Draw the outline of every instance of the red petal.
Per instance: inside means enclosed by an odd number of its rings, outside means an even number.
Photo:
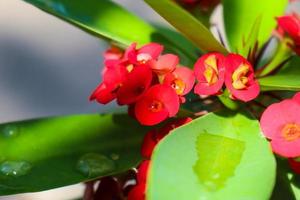
[[[142,66],[138,66],[134,67],[133,71],[129,73],[126,79],[120,88],[117,93],[117,101],[119,105],[130,104],[135,103],[138,99],[142,97],[150,85],[152,80],[152,72],[149,67],[145,65],[140,65]]]
[[[300,174],[300,162],[299,162],[294,159],[290,159],[292,158],[288,159],[289,163],[289,164],[291,168],[296,174]]]
[[[95,100],[100,103],[102,104],[106,104],[115,99],[116,98],[116,94],[112,92],[114,88],[110,87],[107,85],[103,83],[102,83],[94,90],[89,99],[90,101]]]
[[[155,147],[158,142],[155,138],[157,133],[156,130],[151,130],[153,131],[149,131],[145,136],[143,140],[141,151],[142,156],[145,158],[150,159],[153,151]]]
[[[186,67],[177,67],[174,72],[167,74],[166,75],[164,79],[164,83],[170,85],[170,86],[172,85],[174,80],[178,79],[182,81],[184,83],[185,87],[183,93],[179,95],[184,95],[190,92],[193,87],[195,82],[195,78],[194,74],[192,70]]]
[[[139,184],[144,184],[142,183],[146,184],[147,180],[148,171],[150,163],[150,161],[148,160],[144,160],[146,161],[143,161],[140,165],[138,169],[137,178],[138,185]]]
[[[300,107],[295,101],[291,100],[288,99],[281,102],[270,105],[263,113],[260,121],[260,125],[264,135],[268,138],[274,140],[280,140],[282,139],[281,132],[283,126],[288,123],[294,123],[296,122],[300,124],[300,119],[298,113],[300,113]]]
[[[182,118],[174,120],[166,124],[166,125],[159,129],[159,130],[156,135],[156,139],[159,141],[163,138],[171,131],[174,129],[179,127],[192,121],[192,118],[186,117],[187,118]]]
[[[300,103],[300,92],[298,92],[294,95],[293,100],[296,101],[298,103]]]
[[[152,63],[151,61],[151,67],[153,71],[159,75],[167,74],[168,73],[174,71],[179,62],[179,60],[178,56],[171,54],[167,54],[160,56],[156,62],[154,59]]]
[[[157,85],[152,86],[146,93],[136,104],[135,109],[135,113],[138,120],[141,124],[146,125],[152,125],[157,124],[164,120],[168,117],[171,117],[176,115],[179,109],[179,99],[177,95],[173,89],[170,86],[157,84]],[[153,102],[158,102],[162,105],[161,110],[157,111],[154,112],[150,110],[151,105],[153,105]]]
[[[111,46],[111,48],[110,48],[105,51],[103,57],[104,55],[104,59],[105,61],[108,60],[119,60],[121,59],[123,55],[123,51],[119,48],[115,46]]]
[[[194,92],[199,95],[214,95],[218,93],[221,89],[224,83],[225,73],[225,56],[219,53],[208,53],[198,59],[194,67],[195,76],[198,81],[198,82],[195,87]],[[204,63],[207,58],[212,55],[216,56],[217,61],[218,75],[218,80],[215,84],[211,85],[208,84],[204,76],[204,71],[205,73],[206,68]]]
[[[289,16],[285,16],[279,17],[277,19],[278,25],[289,35],[293,38],[300,37],[300,21],[296,16],[290,15]]]
[[[134,186],[129,193],[128,196],[127,200],[145,200],[145,193],[146,185],[144,184],[139,184],[135,186]]]
[[[157,43],[151,43],[147,44],[141,47],[138,51],[139,55],[141,53],[145,53],[151,55],[152,59],[157,59],[162,52],[164,48],[163,46]]]
[[[258,82],[255,80],[253,67],[252,66],[245,58],[237,54],[229,54],[226,59],[226,67],[225,84],[228,89],[230,92],[235,98],[240,100],[246,102],[250,101],[254,99],[259,95],[260,89]],[[249,66],[250,66],[249,73],[248,71],[247,78],[249,79],[248,86],[244,89],[235,89],[232,84],[232,75],[237,68],[243,63]]]
[[[272,140],[271,143],[272,148],[273,152],[283,157],[290,158],[295,158],[300,156],[300,139],[293,141],[277,140]]]

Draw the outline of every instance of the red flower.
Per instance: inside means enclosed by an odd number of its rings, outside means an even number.
[[[140,165],[138,169],[137,178],[137,182],[138,184],[142,184],[147,182],[147,176],[150,163],[150,161],[148,160],[144,160],[146,161],[143,161]]]
[[[144,95],[140,100],[136,102],[135,109],[135,115],[137,119],[141,124],[146,125],[154,125],[159,123],[166,119],[166,118],[175,116],[179,109],[179,99],[173,88],[167,85],[158,84],[151,87]]]
[[[255,80],[254,71],[252,66],[246,59],[239,55],[235,54],[229,54],[226,59],[226,67],[225,84],[232,96],[234,98],[247,102],[254,99],[258,96],[260,90],[258,82]]]
[[[295,94],[293,98],[293,100],[294,100],[299,103],[300,103],[300,92],[299,92]]]
[[[156,59],[157,59],[163,50],[163,46],[159,44],[155,43],[150,43],[141,47],[140,49],[136,49],[136,43],[134,43],[129,47],[128,47],[125,53],[125,57],[129,57],[128,58],[131,64],[144,64],[151,60]]]
[[[150,64],[152,69],[155,73],[159,75],[163,75],[168,73],[174,71],[179,62],[179,60],[178,56],[171,54],[166,54],[159,57],[158,60],[151,60]]]
[[[178,67],[171,73],[166,74],[165,78],[164,79],[164,84],[167,84],[171,86],[175,91],[178,95],[182,96],[190,92],[194,85],[195,81],[195,77],[193,71],[186,67]]]
[[[96,100],[98,102],[102,104],[106,104],[115,99],[117,95],[117,92],[120,87],[125,79],[126,76],[128,72],[127,71],[125,67],[117,62],[115,65],[111,65],[107,66],[103,72],[103,82],[94,90],[89,99],[92,101],[92,100]]]
[[[288,158],[289,164],[291,168],[296,174],[300,174],[300,162],[295,160],[295,159],[290,158],[289,160]]]
[[[149,159],[141,163],[137,171],[137,185],[134,186],[130,191],[128,195],[128,200],[145,200],[146,184],[147,180],[147,176],[150,163]]]
[[[146,158],[150,159],[150,158],[155,147],[159,141],[157,137],[157,132],[156,130],[152,130],[148,132],[147,133],[144,137],[141,149],[141,153],[144,158]]]
[[[277,21],[279,26],[279,30],[282,29],[293,41],[290,45],[293,50],[294,48],[295,53],[299,55],[300,55],[300,18],[297,14],[293,13],[295,14],[279,17],[278,16]],[[283,31],[278,31],[281,32]]]
[[[299,115],[300,111],[300,105],[296,101],[288,99],[290,100],[285,100],[279,103],[273,104],[266,109],[262,115],[260,123],[263,133],[267,138],[271,140],[271,145],[274,152],[281,156],[290,158],[299,157],[300,155],[300,119]]]
[[[119,105],[130,104],[135,103],[138,99],[142,97],[143,95],[149,87],[151,83],[152,79],[152,72],[150,68],[146,65],[141,65],[139,66],[135,66],[132,71],[128,74],[126,78],[122,83],[122,85],[117,92],[117,101]]]
[[[198,82],[195,87],[194,92],[199,95],[214,95],[218,93],[221,89],[223,85],[225,77],[225,58],[222,54],[218,53],[208,53],[198,59],[194,67],[195,75]]]
[[[120,60],[123,56],[124,52],[119,48],[115,46],[111,46],[111,48],[110,48],[105,51],[103,57],[104,55],[104,59],[105,61],[108,60]]]
[[[171,121],[158,130],[152,130],[148,132],[145,136],[142,144],[141,153],[144,158],[150,159],[150,158],[155,147],[161,139],[162,139],[172,130],[178,127],[188,123],[192,121],[192,119],[190,118],[182,118]]]
[[[127,200],[145,200],[145,196],[146,184],[139,184],[135,186],[130,190],[130,191],[128,195]]]
[[[283,29],[283,31],[287,33],[292,39],[297,41],[300,42],[300,18],[295,14],[291,14],[293,15],[289,15],[278,17],[277,20],[279,27]]]

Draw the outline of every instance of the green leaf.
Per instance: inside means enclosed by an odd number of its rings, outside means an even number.
[[[122,44],[128,45],[134,41],[139,42],[139,44],[144,44],[152,41],[152,37],[157,34],[154,28],[144,22],[136,16],[128,12],[127,10],[108,0],[85,0],[84,3],[80,0],[31,0],[23,0],[49,13],[58,17],[79,27],[92,33],[118,42]]]
[[[257,45],[258,38],[260,26],[261,24],[261,16],[259,16],[255,21],[252,28],[248,38],[247,39],[243,45],[241,50],[240,53],[242,55],[245,57],[254,56],[251,54],[255,54],[256,48],[255,50],[255,45]]]
[[[288,4],[288,0],[263,0],[265,1],[257,0],[223,0],[223,9],[225,28],[226,33],[231,50],[239,53],[242,48],[243,50],[243,42],[246,42],[246,40],[251,34],[252,28],[256,21],[258,17],[262,18],[259,30],[258,41],[260,47],[268,40],[276,26],[276,22],[275,17],[283,15],[286,8]]]
[[[286,41],[278,41],[277,47],[275,55],[273,55],[271,60],[261,69],[260,68],[261,72],[257,75],[261,76],[265,76],[275,71],[285,62],[290,58],[292,54],[292,50]]]
[[[0,125],[0,195],[40,191],[63,186],[77,183],[100,177],[123,172],[135,166],[140,160],[139,150],[144,130],[135,120],[131,119],[126,115],[104,115],[94,114],[92,115],[80,115],[49,118],[17,122]]]
[[[188,43],[183,36],[179,42],[173,35],[164,34],[138,17],[110,0],[85,0],[84,3],[80,0],[23,0],[43,10],[68,22],[90,33],[113,41],[122,46],[127,46],[136,41],[140,45],[142,45],[154,41],[165,45],[167,51],[178,54],[182,57],[184,57],[182,63],[187,64],[193,63],[197,58],[196,52],[184,48],[180,45]]]
[[[278,90],[282,90],[299,91],[300,89],[300,59],[298,56],[294,56],[276,75],[269,76],[262,78],[258,79],[261,87],[262,92],[263,91]]]
[[[276,162],[266,139],[261,136],[259,125],[257,121],[242,113],[236,114],[228,111],[224,111],[216,114],[211,113],[175,130],[164,139],[159,144],[154,151],[148,182],[147,199],[152,200],[196,199],[228,199],[233,200],[248,199],[263,200],[268,199],[271,195],[275,180]]]
[[[209,30],[199,21],[189,13],[173,1],[171,0],[143,0],[147,3],[159,14],[164,18],[190,40],[199,48],[204,51],[217,51],[225,54],[229,52],[217,41]]]
[[[300,89],[300,80],[299,75],[296,75],[288,74],[286,75],[278,75],[270,76],[263,78],[259,79],[259,83],[261,87],[261,91],[283,90],[295,91],[299,91]]]

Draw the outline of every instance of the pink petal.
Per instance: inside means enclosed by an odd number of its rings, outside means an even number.
[[[139,54],[142,53],[150,54],[152,58],[153,59],[157,59],[162,52],[164,48],[163,46],[157,43],[151,43],[147,44],[141,47],[138,51]]]
[[[179,60],[178,56],[171,54],[167,54],[160,56],[157,61],[151,62],[151,67],[153,71],[159,75],[167,74],[168,73],[174,71],[179,62]]]
[[[282,128],[288,123],[296,123],[300,124],[300,119],[298,113],[300,113],[300,107],[295,101],[291,100],[288,99],[281,102],[270,105],[264,112],[261,117],[260,124],[263,134],[268,138],[274,140],[281,140],[283,139],[281,135],[282,133]]]
[[[273,152],[283,157],[290,158],[295,158],[300,156],[300,139],[290,142],[283,140],[272,140],[271,143],[272,148]]]
[[[297,92],[292,99],[299,103],[300,103],[300,92]]]
[[[225,58],[222,54],[218,53],[208,53],[198,59],[194,67],[195,76],[198,81],[194,89],[194,92],[199,95],[213,95],[217,94],[221,90],[224,83],[225,73]],[[218,80],[215,84],[211,85],[208,84],[204,76],[204,73],[206,68],[204,63],[207,58],[212,55],[215,55],[217,60],[218,76]]]

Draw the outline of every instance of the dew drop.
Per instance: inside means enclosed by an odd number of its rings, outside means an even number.
[[[0,173],[6,176],[17,177],[25,175],[31,170],[32,166],[28,162],[22,161],[5,161],[0,164]]]
[[[112,160],[118,160],[120,157],[118,154],[114,153],[113,152],[110,156]]]
[[[7,125],[3,127],[2,132],[3,136],[8,138],[17,136],[19,133],[19,128],[17,126],[13,125]]]
[[[114,161],[103,155],[95,153],[90,153],[83,155],[78,161],[76,166],[79,171],[86,176],[91,177],[95,177],[100,175],[104,175],[106,173],[113,171],[116,167]]]

